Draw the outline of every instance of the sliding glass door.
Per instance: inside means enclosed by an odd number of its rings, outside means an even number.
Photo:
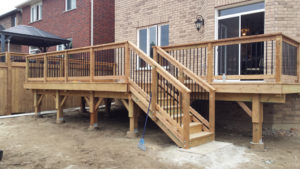
[[[259,43],[239,44],[235,45],[218,46],[215,51],[216,52],[215,69],[215,75],[240,75],[259,74],[263,74],[264,48],[263,50],[264,45],[262,41]],[[264,33],[264,1],[259,3],[253,4],[226,9],[218,11],[217,24],[217,34],[216,38],[219,39],[233,38],[238,37],[256,35]]]

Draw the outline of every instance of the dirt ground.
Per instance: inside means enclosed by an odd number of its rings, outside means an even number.
[[[242,133],[222,128],[217,129],[216,138],[216,142],[209,143],[187,151],[176,147],[174,143],[151,121],[148,125],[145,140],[147,151],[145,152],[137,148],[139,138],[131,139],[125,137],[128,129],[128,123],[127,112],[122,108],[114,106],[109,118],[103,116],[105,110],[101,109],[100,116],[100,129],[95,131],[88,131],[89,119],[89,115],[76,111],[72,111],[65,113],[66,124],[55,124],[55,115],[46,115],[42,118],[37,119],[31,116],[6,119],[0,119],[0,147],[4,152],[4,156],[0,164],[0,169],[39,169],[43,168],[50,169],[88,169],[105,168],[109,169],[120,168],[128,169],[153,168],[169,168],[176,169],[195,168],[218,169],[234,168],[253,169],[267,168],[280,169],[293,169],[300,168],[300,137],[282,137],[268,136],[263,138],[267,149],[263,152],[256,152],[248,148],[251,137],[251,133]],[[141,130],[143,126],[143,119],[140,123]]]

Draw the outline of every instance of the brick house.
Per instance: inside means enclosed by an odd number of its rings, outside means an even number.
[[[72,47],[75,48],[99,44],[113,42],[114,40],[114,1],[108,0],[95,1],[93,0],[29,0],[24,3],[17,6],[17,8],[22,10],[23,17],[22,22],[23,25],[29,25],[72,41]],[[49,48],[50,51],[57,50],[61,50],[63,46]],[[22,52],[27,52],[29,48],[24,47]]]
[[[10,11],[0,16],[0,30],[2,30],[19,25],[22,23],[22,13],[19,9],[15,9],[15,10]],[[11,52],[21,52],[21,46],[17,45],[11,45],[10,48]]]
[[[297,21],[300,15],[300,6],[298,0],[285,0],[284,2],[280,0],[184,0],[186,1],[176,0],[169,1],[163,0],[158,0],[148,1],[144,0],[132,1],[117,0],[115,3],[115,41],[121,41],[128,40],[138,45],[147,55],[152,55],[151,45],[157,45],[161,46],[204,41],[227,38],[240,37],[244,35],[254,35],[281,32],[299,41],[300,39],[300,25]],[[286,96],[286,104],[264,104],[265,113],[264,114],[264,123],[273,128],[284,128],[288,129],[292,127],[300,128],[300,109],[297,105],[300,99],[299,95],[295,94]],[[232,114],[231,118],[236,117],[239,119],[248,118],[242,110],[235,102],[225,102],[221,105],[217,106],[217,118],[224,119],[228,118],[228,114]],[[204,20],[204,24],[198,32],[195,26],[195,22],[198,15],[202,16]],[[229,74],[233,67],[228,66],[224,68]],[[240,62],[236,59],[235,64],[239,66]],[[227,72],[219,72],[220,76]],[[244,71],[236,69],[238,73]]]

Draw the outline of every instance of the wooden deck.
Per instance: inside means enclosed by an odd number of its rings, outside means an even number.
[[[34,104],[37,116],[40,110],[40,104],[44,94],[54,95],[56,99],[57,117],[58,124],[63,121],[62,109],[68,96],[79,96],[85,98],[90,108],[91,117],[90,124],[92,128],[98,125],[97,109],[104,100],[109,98],[120,99],[128,111],[130,120],[129,134],[134,136],[140,109],[145,113],[151,98],[150,117],[178,146],[186,148],[214,140],[215,121],[215,100],[236,101],[247,114],[252,118],[253,132],[252,146],[262,148],[263,103],[285,103],[286,94],[300,93],[299,79],[300,75],[300,50],[298,42],[281,34],[282,33],[272,34],[205,42],[162,47],[153,47],[154,55],[152,59],[130,42],[114,43],[56,52],[52,52],[26,56],[26,82],[24,87],[33,91],[34,95]],[[218,67],[214,64],[218,47],[229,45],[236,45],[254,43],[263,42],[264,62],[260,70],[261,74],[234,74],[224,77],[217,74]],[[200,109],[191,107],[191,103],[196,100],[201,101]],[[244,102],[252,102],[252,107],[248,107]],[[208,118],[203,116],[208,113]]]

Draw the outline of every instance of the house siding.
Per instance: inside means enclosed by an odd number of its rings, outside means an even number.
[[[215,15],[217,9],[227,8],[232,6],[260,2],[262,2],[257,0],[173,0],[169,1],[165,0],[154,0],[150,1],[142,0],[133,1],[129,0],[116,0],[115,5],[115,41],[120,41],[129,40],[136,44],[137,44],[137,30],[140,28],[157,24],[161,24],[168,23],[170,27],[169,30],[169,44],[178,44],[209,40],[215,39]],[[299,0],[265,0],[265,33],[283,32],[285,34],[300,41],[300,22],[298,22],[300,15],[300,7]],[[300,107],[296,105],[300,99],[300,95],[287,95],[286,104],[264,104],[264,122],[269,124],[273,127],[280,126],[280,127],[293,125],[299,127],[300,117]],[[197,15],[203,15],[205,22],[204,27],[199,33],[195,28],[194,23]],[[218,110],[235,114],[234,117],[241,119],[237,115],[245,112],[238,108],[234,109],[230,108],[227,110],[222,108]],[[226,103],[217,104],[217,106],[226,108]]]

